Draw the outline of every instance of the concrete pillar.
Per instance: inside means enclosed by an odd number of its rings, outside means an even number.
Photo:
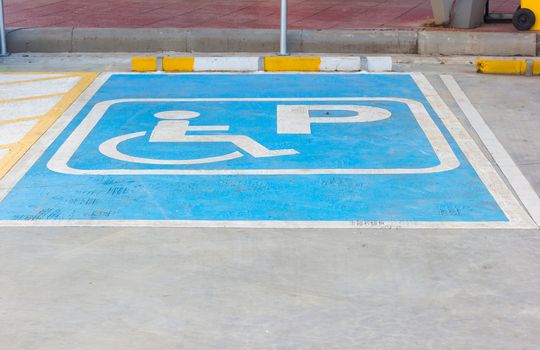
[[[480,26],[484,23],[484,17],[487,0],[431,0],[432,8],[436,25],[441,25],[458,28],[474,28]]]

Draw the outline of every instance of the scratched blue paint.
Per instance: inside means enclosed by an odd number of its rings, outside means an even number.
[[[0,204],[0,219],[55,220],[265,220],[382,221],[509,221],[505,216],[409,75],[307,74],[282,75],[113,75],[96,94]],[[56,173],[47,168],[47,163],[96,103],[119,99],[198,98],[318,98],[318,101],[272,102],[237,101],[223,102],[126,102],[113,105],[81,144],[69,162],[70,167],[83,170],[141,169],[228,170],[301,169],[351,169],[426,168],[438,165],[438,159],[425,135],[407,106],[400,102],[376,101],[348,101],[332,102],[324,99],[337,97],[404,98],[422,102],[448,141],[461,164],[457,169],[441,173],[405,175],[230,175],[208,176],[156,175],[71,175]],[[270,149],[292,148],[298,151],[298,155],[264,158],[244,157],[224,162],[196,165],[156,165],[129,163],[109,158],[100,153],[98,146],[106,140],[125,134],[146,131],[147,136],[126,141],[119,146],[119,151],[133,156],[160,159],[188,159],[217,156],[238,150],[234,145],[226,143],[149,143],[148,136],[158,121],[153,114],[171,110],[188,110],[200,112],[201,116],[191,121],[192,126],[229,125],[231,134],[247,135]],[[348,124],[312,124],[312,135],[277,135],[276,130],[276,109],[278,104],[342,104],[380,107],[392,111],[392,117],[377,122]],[[348,117],[350,111],[312,111],[310,117]],[[217,132],[197,132],[211,135]]]

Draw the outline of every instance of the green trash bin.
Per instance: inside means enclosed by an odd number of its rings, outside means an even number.
[[[484,22],[486,6],[488,0],[431,0],[435,24],[456,28],[475,28],[481,26]]]

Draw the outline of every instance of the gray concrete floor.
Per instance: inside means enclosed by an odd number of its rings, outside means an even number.
[[[341,230],[85,228],[1,228],[0,233],[0,349],[280,349],[539,349],[540,339],[540,230]],[[463,123],[468,125],[438,78],[439,74],[452,74],[538,192],[540,188],[540,123],[540,78],[485,76],[475,74],[469,58],[435,59],[400,55],[397,70],[423,71]],[[50,55],[26,57],[19,55],[4,60],[0,70],[49,71],[78,70],[127,70],[130,56],[120,55],[110,58],[93,55]]]

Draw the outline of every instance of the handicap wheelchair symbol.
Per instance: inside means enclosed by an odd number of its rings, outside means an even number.
[[[461,164],[444,135],[421,102],[415,100],[390,97],[349,97],[343,98],[227,98],[200,99],[196,98],[146,99],[125,99],[109,100],[97,103],[58,149],[48,162],[47,167],[52,171],[65,174],[90,175],[297,175],[320,174],[422,174],[448,171],[456,168]],[[324,133],[328,128],[313,128],[314,124],[329,125],[349,125],[382,121],[393,116],[390,110],[372,105],[379,102],[405,104],[428,140],[436,157],[439,161],[437,165],[402,167],[397,167],[313,166],[305,162],[310,156],[305,137],[311,135],[318,139],[324,138]],[[216,125],[193,125],[192,121],[202,119],[201,113],[190,110],[170,110],[152,114],[151,120],[155,120],[148,129],[110,137],[92,146],[103,156],[126,164],[107,169],[98,163],[96,168],[88,169],[94,158],[84,166],[70,165],[71,159],[87,159],[82,155],[76,157],[86,139],[92,136],[93,131],[112,106],[135,103],[191,103],[240,102],[244,103],[261,102],[278,102],[275,106],[275,141],[289,142],[290,136],[280,139],[280,135],[299,135],[298,142],[305,147],[299,148],[298,143],[290,147],[268,147],[268,133],[259,138],[256,133],[233,132],[231,126],[221,122]],[[235,149],[228,148],[223,154],[204,154],[200,157],[178,156],[171,159],[149,158],[134,154],[139,148],[120,146],[130,140],[139,140],[150,149],[152,144],[157,145],[167,143],[167,147],[159,147],[178,154],[190,154],[196,145],[210,146],[227,143]],[[217,165],[248,157],[256,160],[285,158],[284,166],[268,167],[265,162],[250,168],[239,166],[224,168]],[[191,166],[215,164],[216,169],[182,168],[170,168],[166,166],[177,165]],[[224,147],[200,147],[201,151],[216,152]],[[144,166],[163,166],[159,168],[148,167],[136,168],[127,166],[128,164]],[[324,102],[328,104],[295,104],[299,102]],[[241,129],[249,128],[249,124]],[[146,154],[148,149],[142,149]],[[349,102],[360,103],[355,105]]]
[[[217,156],[192,159],[169,160],[139,157],[122,153],[119,149],[120,144],[126,141],[147,136],[147,131],[136,132],[111,138],[100,145],[99,150],[102,154],[110,158],[131,163],[167,165],[189,165],[213,163],[227,161],[243,157],[245,152],[255,158],[261,158],[290,156],[300,154],[296,149],[282,149],[270,150],[249,136],[223,133],[213,134],[196,134],[200,132],[228,132],[230,127],[226,125],[210,125],[198,126],[190,125],[190,120],[200,117],[200,113],[194,111],[180,110],[174,110],[153,114],[159,120],[149,136],[149,143],[231,143],[240,150]],[[360,123],[380,120],[388,118],[391,114],[388,110],[376,107],[348,105],[277,105],[277,134],[311,134],[311,125],[317,123]],[[314,117],[310,116],[313,111],[323,112],[327,115],[331,115],[335,111],[348,112],[351,116],[339,117],[334,116]]]

